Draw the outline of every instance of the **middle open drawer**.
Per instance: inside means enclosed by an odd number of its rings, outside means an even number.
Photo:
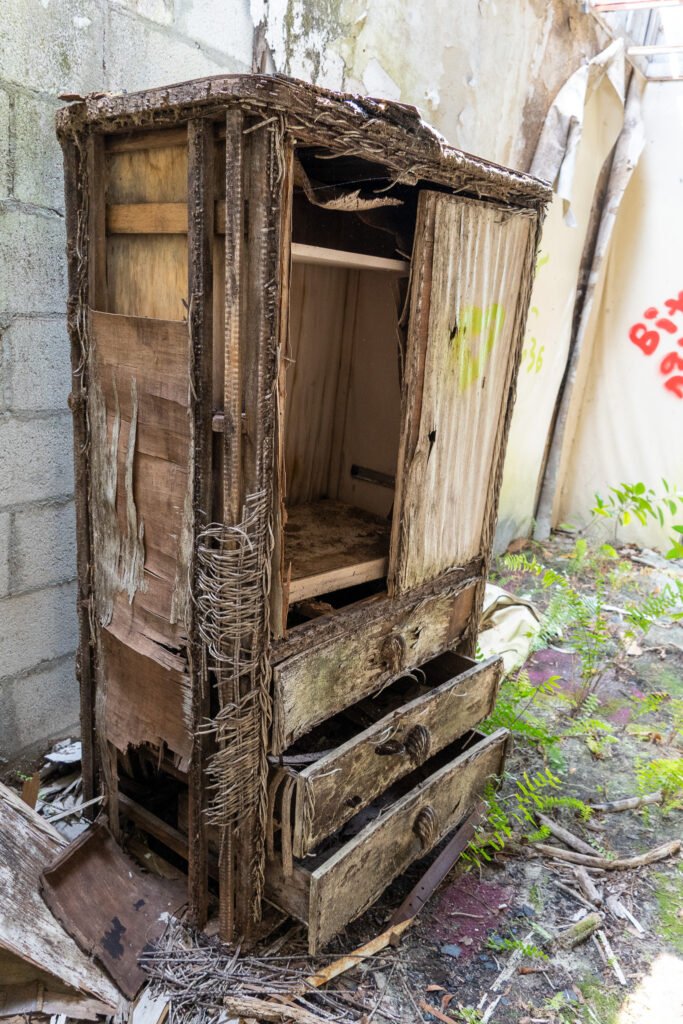
[[[280,769],[290,778],[284,828],[291,829],[293,855],[303,857],[399,779],[479,723],[493,711],[502,672],[502,660],[496,657],[480,663],[448,651],[393,682],[378,694],[348,709],[305,736],[279,759]]]

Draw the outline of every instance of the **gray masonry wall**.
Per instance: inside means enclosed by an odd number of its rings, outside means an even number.
[[[486,157],[526,169],[553,94],[583,59],[599,50],[594,23],[573,0],[234,0],[0,0],[0,756],[5,758],[74,729],[79,714],[73,659],[76,645],[74,522],[71,423],[66,403],[69,390],[69,356],[65,324],[66,279],[61,154],[53,128],[59,93],[133,90],[213,74],[250,71],[254,52],[258,69],[283,71],[334,88],[354,90],[416,104],[453,144]]]
[[[73,663],[77,642],[71,417],[66,404],[70,386],[69,346],[65,327],[66,276],[62,160],[53,125],[60,93],[131,90],[211,74],[251,69],[252,29],[247,0],[132,0],[125,2],[82,0],[0,0],[0,757],[8,759],[20,751],[75,729],[78,718],[78,697]]]

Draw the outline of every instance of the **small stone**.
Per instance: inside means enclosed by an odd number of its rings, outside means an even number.
[[[442,946],[440,951],[444,954],[455,958],[460,957],[462,951],[460,946],[453,944],[447,944]]]

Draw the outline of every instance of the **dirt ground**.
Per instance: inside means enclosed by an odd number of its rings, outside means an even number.
[[[592,877],[604,896],[616,894],[633,918],[620,921],[605,912],[603,928],[626,983],[620,984],[613,965],[593,937],[566,952],[555,952],[551,938],[590,911],[582,901],[570,865],[541,856],[534,844],[516,836],[489,862],[477,865],[461,861],[455,866],[398,945],[371,958],[333,982],[334,993],[362,1021],[432,1022],[436,1020],[512,1024],[683,1024],[683,861],[679,855],[635,870],[603,872]],[[514,791],[519,779],[549,766],[559,782],[557,793],[591,804],[636,795],[646,762],[683,757],[683,624],[663,619],[645,637],[625,646],[601,680],[592,714],[612,725],[611,740],[587,727],[560,738],[551,753],[523,736],[517,737],[499,797],[502,802]],[[587,822],[569,808],[555,811],[552,816],[603,856],[632,856],[682,836],[680,792],[659,805],[620,813],[594,813]],[[681,567],[646,555],[651,567],[622,554],[617,564],[608,567],[589,558],[576,565],[571,561],[574,541],[561,536],[543,548],[529,549],[546,564],[572,571],[573,584],[590,594],[597,574],[609,577],[610,632],[614,638],[624,631],[623,604],[660,591]],[[572,718],[567,698],[577,688],[578,660],[567,638],[560,638],[532,655],[526,667],[534,685],[557,675],[557,691],[534,700],[533,711],[551,734],[565,733]],[[383,931],[390,916],[431,862],[433,855],[394,882],[375,906],[331,943],[321,963],[354,949]],[[501,561],[495,573],[496,583],[547,608],[549,595],[529,573],[510,573]],[[263,942],[262,952],[275,949],[296,959],[306,949],[303,928],[290,923]],[[16,785],[28,764],[5,770],[6,780]],[[496,981],[507,966],[509,978]]]

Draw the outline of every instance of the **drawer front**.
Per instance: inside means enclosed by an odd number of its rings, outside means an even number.
[[[296,775],[293,850],[296,857],[304,857],[323,839],[335,831],[393,783],[482,721],[493,711],[502,674],[502,659],[495,657],[479,664],[453,654],[445,654],[434,663],[445,680],[428,693],[410,701]]]
[[[276,666],[273,672],[273,710],[272,753],[283,753],[292,742],[316,725],[375,691],[385,684],[453,646],[469,623],[475,597],[476,581],[457,592],[424,598],[403,612],[398,620],[392,613],[392,605],[389,599],[369,611],[365,627],[340,636],[296,655]]]
[[[490,736],[483,738],[440,768],[376,818],[353,838],[309,870],[296,862],[291,873],[286,878],[279,863],[269,862],[266,876],[266,894],[269,899],[308,925],[309,951],[313,956],[350,921],[362,914],[379,896],[395,877],[432,848],[469,812],[488,779],[501,775],[509,736],[508,730],[500,729]]]

